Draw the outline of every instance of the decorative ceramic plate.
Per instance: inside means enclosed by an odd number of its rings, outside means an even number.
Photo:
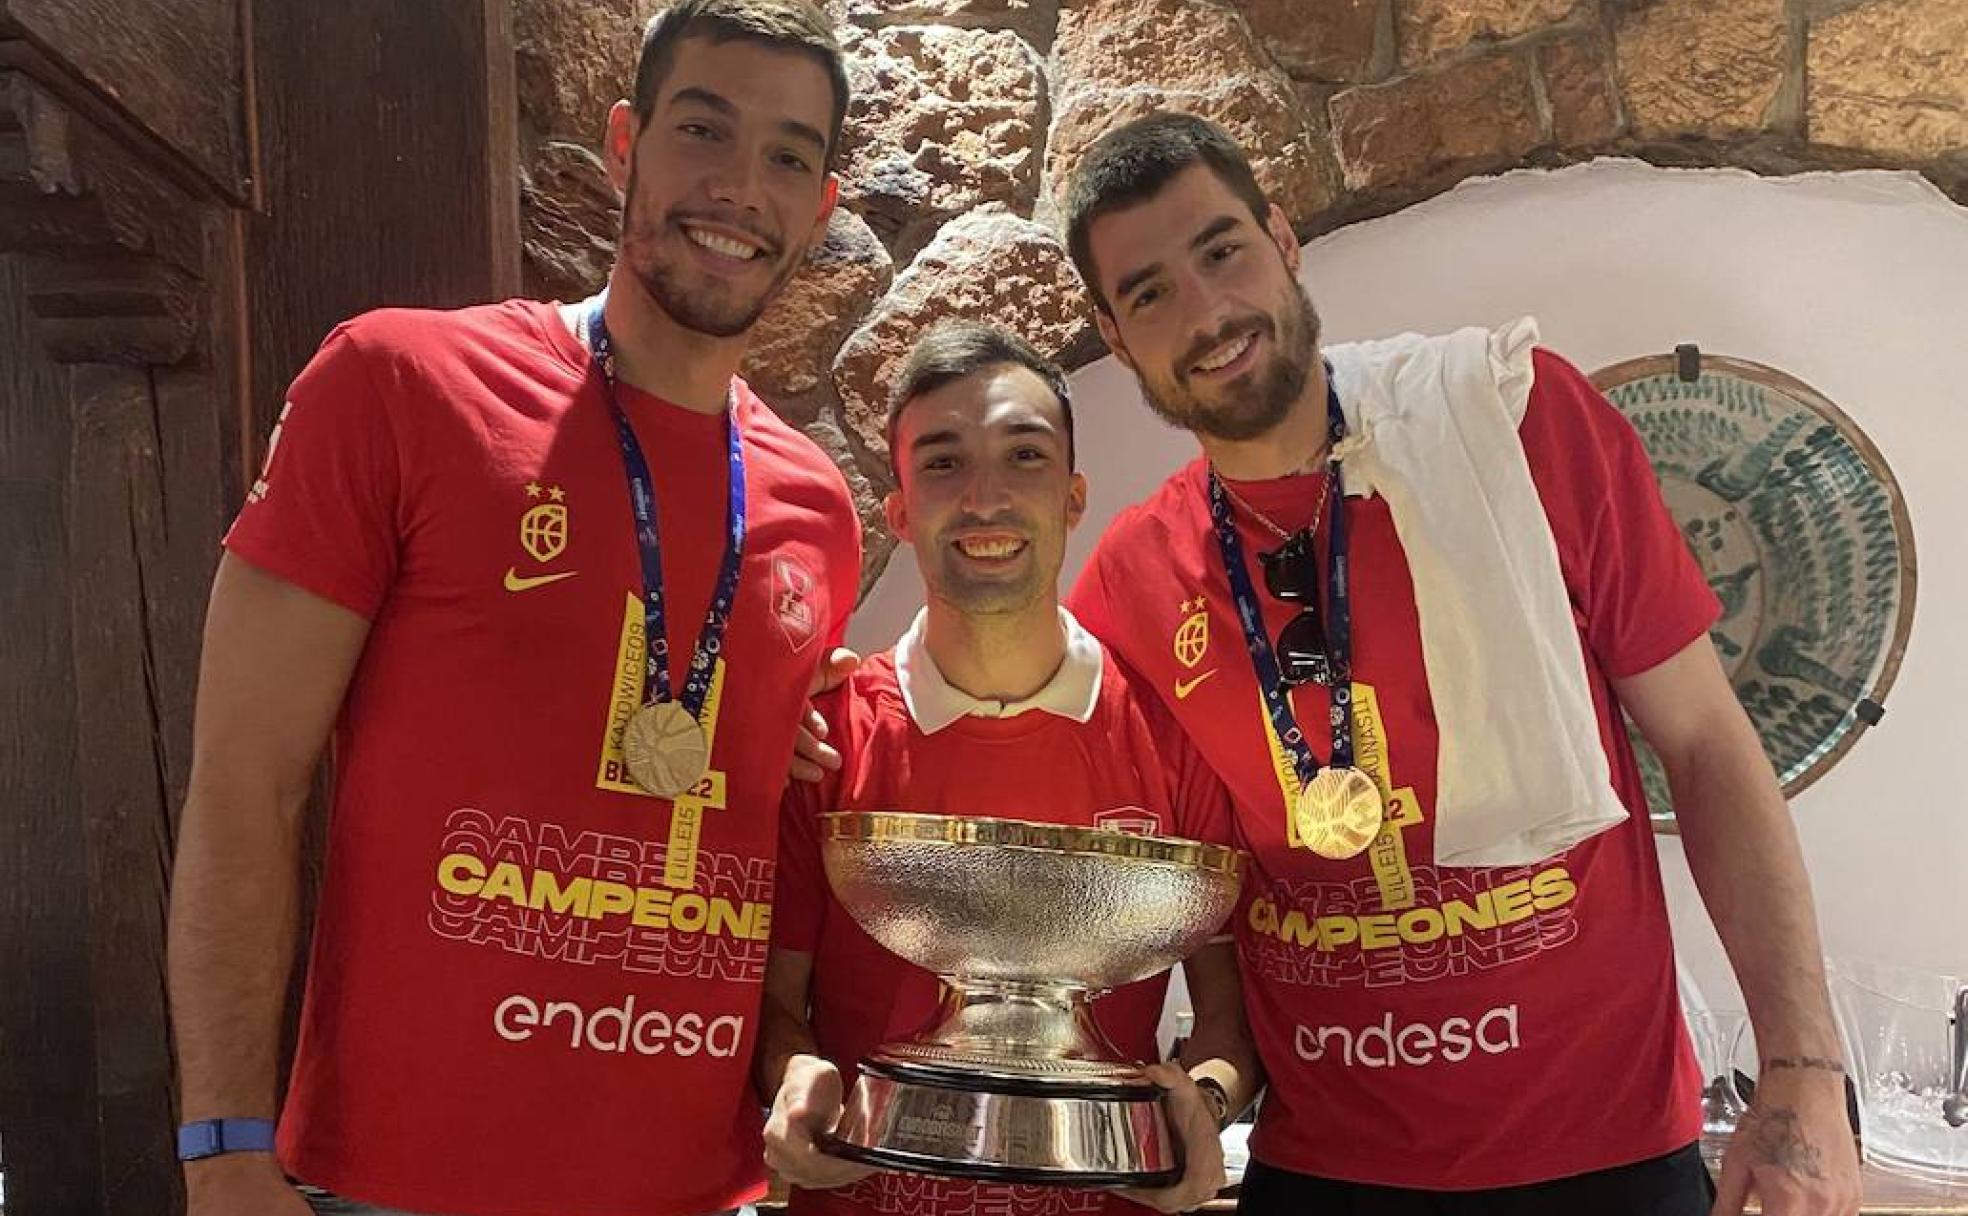
[[[1679,354],[1631,360],[1600,370],[1591,379],[1636,427],[1661,483],[1666,502],[1724,609],[1711,635],[1731,681],[1756,726],[1788,798],[1805,789],[1846,753],[1866,726],[1878,721],[1904,652],[1913,614],[1916,570],[1911,524],[1898,486],[1879,451],[1846,415],[1812,388],[1772,367],[1685,350]],[[1673,831],[1671,802],[1662,766],[1635,736],[1656,828]]]

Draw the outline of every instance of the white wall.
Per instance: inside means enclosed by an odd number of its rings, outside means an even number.
[[[1535,314],[1547,344],[1587,370],[1684,343],[1777,366],[1824,392],[1871,436],[1893,469],[1910,505],[1920,565],[1915,629],[1884,720],[1794,805],[1829,950],[1968,975],[1968,709],[1961,697],[1968,666],[1968,570],[1959,533],[1968,523],[1968,418],[1968,214],[1913,174],[1866,173],[1766,179],[1731,171],[1675,171],[1607,160],[1556,172],[1520,172],[1472,183],[1393,216],[1343,229],[1307,246],[1303,276],[1333,342],[1413,330],[1432,332]],[[1158,424],[1140,403],[1131,377],[1110,358],[1074,375],[1081,461],[1092,485],[1089,516],[1068,552],[1067,584],[1105,520],[1193,455],[1193,441]],[[1663,864],[1681,958],[1707,1002],[1722,1007],[1740,1001],[1674,836],[1661,838]],[[922,599],[915,564],[903,548],[857,618],[850,641],[877,650],[895,638]]]

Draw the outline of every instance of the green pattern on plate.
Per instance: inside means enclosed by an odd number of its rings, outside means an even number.
[[[1891,473],[1852,423],[1805,386],[1755,364],[1704,357],[1702,376],[1690,383],[1663,369],[1622,379],[1616,367],[1595,378],[1637,430],[1658,476],[1665,500],[1724,610],[1711,636],[1788,795],[1814,779],[1850,743],[1862,698],[1882,700],[1911,620],[1912,544]],[[1656,823],[1671,822],[1671,803],[1661,764],[1633,735]]]

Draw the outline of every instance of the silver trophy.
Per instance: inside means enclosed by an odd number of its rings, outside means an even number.
[[[888,1169],[1001,1182],[1084,1187],[1165,1185],[1181,1177],[1180,1151],[1163,1114],[1159,1090],[1105,1038],[1091,1017],[1091,1001],[1102,993],[1165,970],[1197,949],[1226,921],[1238,894],[1242,857],[1235,849],[1183,840],[1020,821],[892,813],[835,813],[822,817],[822,850],[829,881],[841,903],[879,944],[944,980],[942,1005],[929,1025],[908,1040],[884,1044],[865,1059],[839,1125],[821,1143],[830,1154]]]

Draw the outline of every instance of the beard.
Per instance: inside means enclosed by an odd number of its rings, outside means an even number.
[[[694,273],[681,256],[665,251],[665,240],[690,241],[681,224],[689,214],[675,210],[658,217],[637,193],[635,171],[631,168],[620,236],[621,257],[648,295],[666,315],[683,328],[717,338],[734,337],[748,332],[797,270],[804,250],[789,250],[784,243],[751,225],[744,229],[765,246],[756,257],[761,260],[780,259],[780,264],[762,288],[752,289]]]
[[[1193,347],[1168,371],[1154,376],[1144,372],[1138,378],[1150,410],[1169,425],[1231,443],[1251,440],[1270,432],[1288,416],[1309,380],[1320,331],[1320,320],[1302,286],[1294,280],[1283,308],[1274,316],[1251,314],[1231,320],[1214,335]],[[1244,332],[1271,338],[1274,354],[1268,363],[1221,387],[1226,402],[1212,405],[1189,388],[1187,370],[1206,353]]]
[[[1051,547],[1036,527],[1027,526],[1030,520],[992,520],[999,526],[1014,527],[1028,540],[1017,569],[990,576],[967,568],[966,560],[954,546],[955,534],[967,527],[979,526],[977,520],[961,521],[940,533],[934,543],[933,556],[918,552],[918,565],[928,592],[967,618],[1015,614],[1026,610],[1049,594],[1057,578],[1058,562],[1043,560]]]

